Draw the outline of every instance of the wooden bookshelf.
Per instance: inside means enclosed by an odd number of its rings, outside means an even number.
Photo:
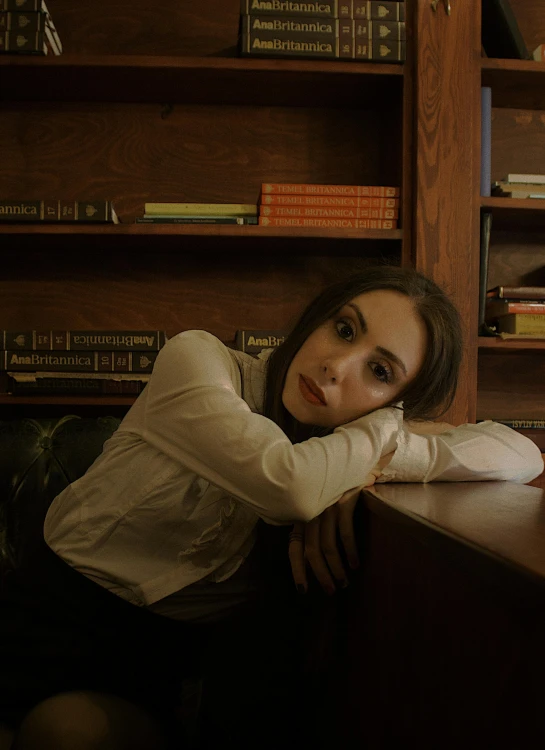
[[[46,92],[48,102],[121,102],[142,103],[147,102],[196,104],[300,106],[304,107],[321,106],[336,107],[356,106],[364,100],[381,99],[399,94],[403,83],[404,65],[311,60],[278,60],[274,59],[132,55],[98,55],[64,54],[58,57],[6,56],[0,57],[0,89],[5,100],[21,102],[36,100],[38,92]]]
[[[415,266],[447,289],[462,310],[468,346],[455,405],[447,417],[457,423],[475,418],[477,347],[471,323],[476,314],[478,277],[474,252],[478,227],[465,195],[476,193],[478,170],[473,125],[479,99],[477,60],[480,43],[473,14],[454,13],[447,19],[428,5],[407,2],[407,60],[403,65],[367,62],[239,58],[237,48],[240,7],[236,0],[198,4],[189,0],[168,0],[159,11],[143,0],[97,0],[91,5],[80,0],[49,0],[48,5],[64,47],[63,56],[47,58],[0,56],[0,138],[4,147],[0,178],[0,194],[7,199],[111,199],[122,222],[121,226],[0,226],[0,239],[11,264],[0,282],[5,328],[162,328],[172,333],[189,328],[205,328],[228,342],[238,327],[286,327],[315,293],[332,280],[374,261]],[[133,224],[147,201],[256,203],[262,182],[399,185],[401,190],[400,230],[379,232],[218,226],[150,226]],[[468,63],[460,66],[459,41],[462,37],[469,47]]]
[[[122,237],[137,238],[187,237],[198,241],[199,237],[235,238],[239,240],[248,239],[254,241],[263,238],[277,238],[281,240],[303,238],[341,240],[371,240],[400,241],[403,237],[402,229],[388,230],[328,229],[307,227],[301,228],[270,227],[251,225],[205,225],[113,224],[92,225],[88,224],[47,224],[33,225],[29,224],[0,224],[0,237],[11,238],[30,237],[34,239],[54,236],[56,239],[66,235],[74,240],[81,241],[86,237],[100,237],[105,241],[111,239],[116,240]],[[277,251],[282,252],[283,243],[278,243]]]
[[[482,73],[482,85],[493,87],[493,106],[504,108],[541,110],[545,109],[545,64],[531,60],[523,60],[483,59],[481,63]],[[525,7],[520,3],[517,15],[532,13],[532,8]]]
[[[545,353],[545,336],[543,340],[513,339],[504,340],[499,337],[484,337],[480,336],[478,340],[479,349],[486,353],[500,353],[502,354],[511,352],[518,353],[526,351],[539,352]]]
[[[526,230],[537,231],[545,231],[545,199],[519,199],[497,196],[481,197],[480,202],[481,208],[492,211],[494,229],[517,230],[523,224]]]
[[[545,138],[542,132],[545,113],[545,64],[531,60],[508,60],[482,59],[481,64],[481,84],[492,88],[492,181],[501,180],[509,173],[545,173]],[[478,389],[477,414],[479,418],[540,419],[545,415],[545,340],[509,339],[479,337]],[[480,197],[479,208],[492,212],[492,229],[489,258],[488,288],[500,285],[545,286],[545,201],[538,199],[521,200],[503,197]],[[545,19],[535,3],[510,0],[526,45],[530,52],[545,38]]]

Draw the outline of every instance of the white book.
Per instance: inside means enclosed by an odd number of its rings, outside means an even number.
[[[536,184],[541,184],[545,185],[545,175],[537,174],[524,174],[508,174],[504,181],[511,183]]]

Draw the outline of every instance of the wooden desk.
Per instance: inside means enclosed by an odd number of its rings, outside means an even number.
[[[358,525],[362,540],[363,569],[339,600],[337,627],[338,668],[331,685],[336,717],[337,746],[384,750],[413,747],[423,750],[496,749],[527,750],[545,746],[545,490],[506,482],[483,483],[378,485],[364,494]]]

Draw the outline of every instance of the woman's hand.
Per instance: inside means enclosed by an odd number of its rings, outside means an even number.
[[[349,584],[338,543],[339,538],[350,569],[356,569],[359,565],[359,561],[353,523],[353,515],[361,490],[372,485],[381,474],[384,467],[391,459],[393,452],[382,457],[378,465],[371,471],[363,485],[345,492],[338,501],[328,508],[319,516],[308,523],[299,522],[295,524],[290,535],[289,556],[294,581],[300,593],[306,593],[308,588],[307,571],[307,562],[323,590],[331,596],[336,590],[336,584],[343,588]]]

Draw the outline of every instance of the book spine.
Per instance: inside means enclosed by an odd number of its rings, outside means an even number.
[[[387,41],[392,40],[406,40],[406,31],[405,22],[395,21],[386,21],[372,20],[370,21],[362,21],[356,23],[354,32],[357,40],[362,42],[373,40]]]
[[[259,225],[263,226],[280,227],[295,227],[299,228],[308,227],[320,228],[361,229],[397,229],[397,221],[381,219],[344,219],[322,218],[299,218],[277,217],[260,217],[259,221]]]
[[[523,314],[512,314],[503,316],[498,319],[498,332],[521,334],[537,334],[541,335],[545,334],[545,317],[541,315]]]
[[[1,335],[0,349],[16,351],[20,350],[45,351],[49,350],[62,351],[123,351],[158,352],[166,342],[167,338],[166,333],[162,331],[139,331],[103,330],[97,331],[89,330],[43,331],[39,330],[23,331],[16,331],[2,330]]]
[[[262,206],[260,210],[260,216],[315,218],[341,218],[362,219],[366,218],[383,219],[398,219],[398,209],[375,208],[322,207],[318,206],[304,207],[306,206]]]
[[[38,370],[56,372],[122,372],[151,373],[157,354],[153,352],[140,352],[130,351],[121,353],[117,352],[91,351],[80,352],[68,351],[13,351],[7,350],[2,353],[0,369],[11,371],[34,371]]]
[[[483,336],[494,335],[495,331],[489,328],[486,321],[485,306],[486,308],[486,291],[488,284],[489,252],[490,241],[492,222],[492,212],[482,211],[480,219],[480,258],[479,281],[479,300],[478,323],[478,333]]]
[[[257,224],[257,217],[233,217],[229,216],[217,217],[173,217],[137,217],[134,223],[141,224],[220,224],[243,225]]]
[[[285,331],[279,329],[241,330],[236,331],[235,341],[235,345],[238,350],[251,354],[258,354],[263,350],[269,348],[275,348],[281,345],[285,341],[286,335]]]
[[[338,207],[363,208],[391,208],[398,209],[400,202],[399,198],[363,197],[351,197],[331,196],[323,195],[319,196],[309,195],[290,195],[269,194],[261,196],[261,205],[288,206]]]
[[[537,174],[508,174],[503,182],[513,183],[518,184],[526,184],[538,186],[539,185],[545,185],[545,175]]]
[[[241,0],[241,14],[258,15],[287,15],[295,17],[342,18],[369,20],[374,19],[400,21],[405,21],[405,2],[380,2],[373,0],[329,0],[325,2],[321,0],[307,0],[303,2],[298,2],[291,0]]]
[[[10,377],[8,392],[15,396],[20,395],[93,395],[139,395],[147,383],[139,381],[134,381],[102,379],[91,379],[82,377],[74,378],[58,378],[40,377],[33,381],[20,382]]]
[[[373,0],[366,2],[360,2],[353,0],[351,13],[353,18],[361,20],[399,21],[405,21],[405,2],[380,2]]]
[[[481,196],[490,196],[492,183],[491,172],[491,156],[492,138],[491,134],[492,112],[492,91],[491,87],[481,87],[481,163],[480,186],[480,192]]]
[[[401,62],[405,60],[406,56],[406,42],[393,39],[389,40],[379,40],[375,39],[367,41],[361,41],[356,36],[355,45],[355,60],[377,60],[389,62]]]
[[[495,57],[517,59],[529,59],[529,53],[520,30],[514,13],[508,0],[482,0],[481,7],[481,39],[482,45],[488,57]]]
[[[296,18],[277,16],[247,16],[242,16],[241,53],[245,55],[286,55],[375,60],[404,61],[406,48],[404,40],[405,32],[404,23],[394,22],[381,24],[377,21],[363,22],[342,19]]]
[[[55,28],[47,22],[45,28],[44,32],[49,46],[53,53],[57,56],[62,54],[62,44],[58,35]]]
[[[243,216],[255,216],[257,213],[257,208],[255,204],[228,204],[206,203],[151,203],[145,203],[144,209],[144,213],[150,216],[154,215],[165,216],[170,215],[177,216],[234,216],[238,217]]]
[[[509,314],[522,314],[545,315],[545,304],[526,302],[506,302],[503,304],[498,299],[497,303],[494,301],[486,306],[486,318],[489,320]]]
[[[275,194],[286,195],[284,194],[313,195],[315,196],[320,195],[350,197],[381,197],[394,198],[399,196],[400,192],[399,187],[377,186],[364,186],[342,185],[316,184],[268,183],[263,183],[261,189],[262,195]]]
[[[27,12],[5,11],[0,11],[0,32],[4,32],[8,31],[15,32],[34,33],[45,30],[47,14],[40,12]]]
[[[48,50],[43,31],[33,32],[26,32],[18,31],[10,31],[0,32],[0,53],[38,54],[45,55]]]
[[[511,419],[503,420],[497,419],[499,420],[493,420],[499,423],[510,427],[514,429],[545,429],[545,419]]]
[[[7,11],[34,12],[41,10],[47,12],[47,9],[43,0],[0,0],[0,10]]]
[[[0,221],[9,222],[60,222],[103,223],[118,222],[117,216],[110,201],[70,201],[48,200],[38,200],[36,201],[0,201]]]
[[[540,62],[545,62],[545,43],[540,43],[534,50],[532,54],[533,60]]]
[[[297,57],[320,58],[339,58],[339,35],[321,35],[314,37],[294,35],[288,32],[281,33],[267,32],[249,32],[243,31],[240,38],[240,51],[242,56]]]
[[[323,0],[305,0],[305,2],[297,2],[293,0],[241,0],[241,5],[240,7],[242,15],[287,15],[295,17],[336,18],[338,14],[338,0],[328,0],[328,2],[323,2]]]
[[[501,285],[487,291],[486,295],[488,299],[492,299],[496,298],[501,299],[526,300],[535,300],[545,302],[545,287],[524,287],[520,286],[514,287]]]

